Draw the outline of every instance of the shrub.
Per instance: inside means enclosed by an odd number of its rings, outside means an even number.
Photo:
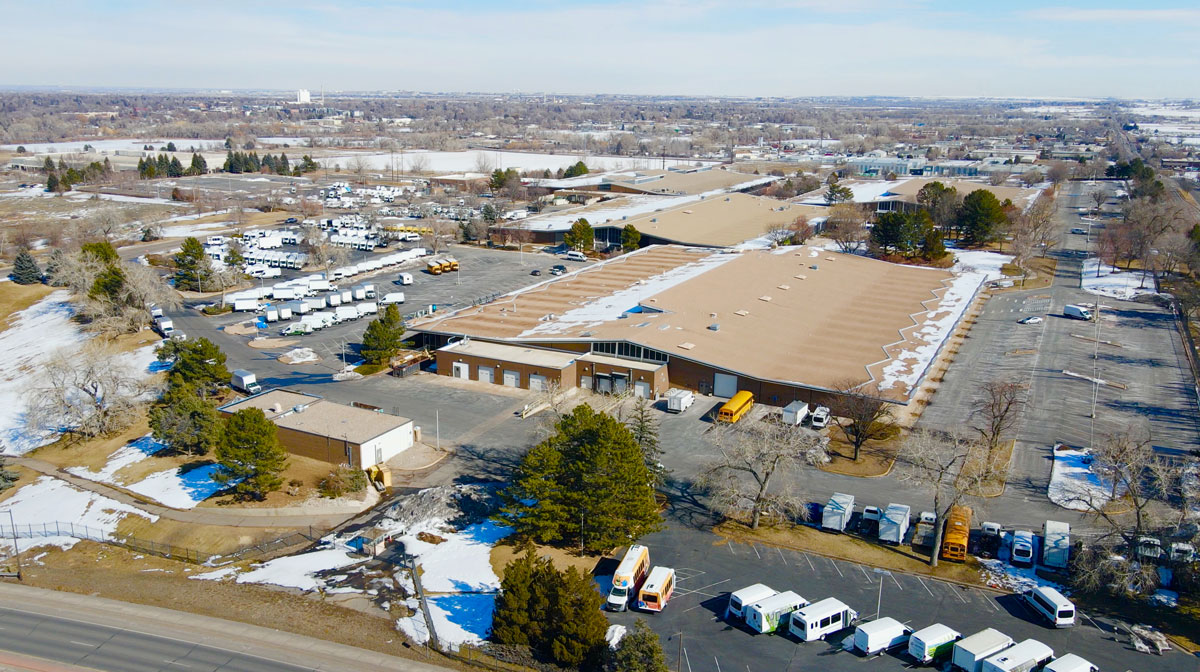
[[[345,465],[339,465],[318,483],[318,490],[321,496],[333,499],[340,497],[346,494],[361,492],[366,488],[368,483],[366,474],[362,470],[354,469]]]

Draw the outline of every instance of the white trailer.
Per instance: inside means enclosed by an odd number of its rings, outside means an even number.
[[[350,291],[353,300],[357,301],[366,300],[366,289],[361,285],[355,285]]]
[[[312,310],[321,310],[327,307],[327,303],[324,296],[315,296],[304,299],[304,303]]]
[[[413,277],[411,273],[404,272],[398,275],[398,283],[401,285],[409,285],[413,284]]]
[[[903,544],[909,525],[911,509],[908,505],[890,503],[883,512],[879,521],[878,537],[881,542],[896,545]]]
[[[360,313],[357,307],[350,305],[352,306],[340,306],[336,308],[334,312],[340,322],[356,320],[360,317]]]
[[[279,312],[277,306],[269,305],[265,308],[264,315],[265,320],[269,323],[279,321]]]
[[[867,655],[877,655],[889,650],[906,644],[912,631],[909,627],[891,617],[885,617],[857,626],[853,640],[854,648]]]
[[[237,312],[253,312],[258,310],[259,306],[257,300],[251,299],[238,299],[233,302],[233,310]]]
[[[673,413],[681,413],[687,410],[694,402],[695,396],[692,391],[679,388],[670,389],[666,396],[667,404],[667,411]]]
[[[821,529],[836,532],[843,532],[849,523],[855,509],[855,499],[853,495],[835,492],[823,509],[822,514]]]
[[[1085,659],[1073,653],[1067,653],[1060,657],[1049,663],[1043,668],[1043,672],[1097,672],[1098,667]]]
[[[356,307],[361,315],[370,315],[378,313],[378,307],[376,303],[372,302],[359,303]]]
[[[355,300],[353,293],[350,289],[346,289],[339,292],[340,299],[342,304],[346,304],[350,303]]]
[[[325,291],[330,291],[332,287],[331,283],[325,279],[313,279],[309,281],[308,285],[310,289],[316,292]]]
[[[337,307],[341,305],[342,301],[341,294],[336,292],[328,294],[324,297],[329,307]]]
[[[779,593],[765,584],[755,584],[731,593],[725,614],[725,619],[735,618],[740,621],[745,619],[747,607]]]
[[[747,625],[759,633],[774,632],[782,626],[786,626],[790,614],[796,610],[809,604],[803,597],[791,591],[785,591],[758,601],[745,608],[746,620]]]
[[[804,642],[822,640],[828,635],[850,627],[858,620],[858,613],[839,600],[831,597],[793,611],[789,619],[789,632]]]
[[[1036,640],[1027,639],[984,660],[980,668],[980,672],[1029,672],[1053,659],[1053,650],[1048,646]]]
[[[796,400],[784,407],[782,411],[782,417],[784,425],[796,426],[802,424],[809,413],[809,404]]]
[[[278,318],[280,321],[291,320],[293,316],[291,308],[287,304],[281,305],[275,307],[278,313]]]
[[[1068,523],[1048,520],[1043,525],[1042,562],[1044,566],[1060,569],[1065,569],[1068,564],[1070,549],[1070,527]]]
[[[297,300],[293,301],[290,301],[284,304],[292,313],[294,315],[302,315],[310,312],[311,309],[306,301],[302,300]]]
[[[936,623],[912,633],[908,645],[908,653],[920,664],[927,664],[944,657],[948,657],[952,652],[954,643],[963,637],[960,633],[940,623]]]
[[[277,286],[272,289],[272,298],[275,300],[292,300],[297,298],[297,293],[295,288],[291,287],[281,287]]]
[[[985,659],[1012,646],[1014,642],[1012,638],[992,628],[989,628],[958,641],[955,645],[951,661],[954,666],[966,672],[980,672]]]

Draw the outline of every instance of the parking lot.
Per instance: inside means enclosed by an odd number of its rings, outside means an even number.
[[[675,518],[667,529],[639,540],[650,548],[651,564],[675,567],[678,587],[666,609],[660,614],[629,612],[610,615],[610,621],[631,627],[641,617],[660,635],[670,668],[699,672],[816,670],[900,669],[910,667],[911,659],[894,652],[871,660],[841,649],[841,638],[853,635],[850,629],[825,641],[801,644],[788,635],[762,634],[725,622],[722,617],[731,591],[762,582],[779,591],[792,590],[812,602],[835,596],[859,612],[860,622],[874,619],[877,600],[881,603],[880,613],[918,629],[939,621],[966,636],[992,626],[1018,641],[1032,637],[1050,646],[1058,656],[1073,651],[1105,670],[1195,670],[1195,659],[1173,650],[1160,658],[1138,653],[1128,644],[1128,635],[1114,637],[1114,622],[1082,613],[1077,627],[1057,630],[1044,626],[1016,597],[912,575],[876,573],[872,568],[850,562],[755,544],[730,543]]]

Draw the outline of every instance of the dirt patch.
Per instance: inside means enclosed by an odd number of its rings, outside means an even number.
[[[384,618],[334,604],[320,595],[301,595],[295,592],[231,582],[189,580],[188,576],[205,570],[155,557],[82,541],[70,552],[52,551],[25,568],[25,584],[33,586],[179,610],[286,631],[406,658],[425,661],[453,669],[467,669],[449,660],[424,655],[422,647],[405,647],[406,637],[395,629],[393,619],[401,615]]]
[[[764,527],[754,530],[740,523],[728,521],[713,529],[717,534],[729,540],[743,542],[754,542],[813,553],[865,565],[983,586],[978,565],[972,557],[965,563],[941,562],[935,569],[928,565],[929,556],[908,546],[888,546],[869,542],[847,534],[831,534],[803,525]]]
[[[889,473],[899,453],[901,442],[898,438],[883,442],[868,442],[860,451],[859,460],[853,460],[853,445],[847,441],[843,431],[837,427],[831,427],[829,448],[830,462],[820,466],[823,471],[844,475],[866,478],[882,477]]]
[[[42,284],[20,285],[14,282],[0,283],[0,315],[8,317],[15,313],[26,309],[52,292],[56,289]],[[9,327],[8,319],[0,320],[0,333]]]
[[[18,474],[18,478],[11,488],[7,489],[0,493],[0,502],[12,496],[23,486],[32,483],[42,476],[40,473],[27,468],[9,463],[3,465],[7,471],[13,472]]]
[[[258,329],[253,322],[245,322],[226,326],[224,330],[227,334],[239,336],[255,335],[258,333]]]
[[[316,495],[318,482],[330,473],[333,467],[330,463],[296,455],[289,455],[288,465],[283,474],[284,486],[280,491],[269,493],[263,501],[238,501],[231,495],[220,495],[212,497],[198,504],[198,508],[278,508],[296,506],[300,502]],[[301,482],[294,489],[288,486],[293,480]]]
[[[299,342],[297,339],[284,339],[263,338],[252,340],[248,343],[249,347],[262,350],[289,347]]]
[[[31,456],[61,467],[81,466],[97,472],[104,467],[110,455],[130,442],[149,433],[148,421],[145,414],[140,414],[136,421],[128,428],[116,434],[87,441],[74,441],[66,437],[33,452]]]
[[[170,545],[214,555],[224,555],[247,547],[282,538],[301,530],[290,528],[252,528],[185,523],[164,518],[152,523],[140,516],[125,516],[118,525],[117,531],[123,538],[130,537],[140,540]]]
[[[1022,281],[1019,276],[1023,274],[1022,270],[1012,264],[1005,264],[1001,269],[1004,274],[1015,281],[1013,287],[994,290],[999,292],[1035,289],[1044,289],[1052,284],[1057,264],[1057,260],[1053,258],[1042,258],[1038,257],[1030,260],[1025,267],[1029,274]]]
[[[597,566],[608,561],[612,561],[612,556],[577,555],[578,551],[542,545],[534,545],[535,553],[540,557],[548,557],[556,568],[563,571],[572,566],[589,576],[595,573]],[[502,579],[506,565],[522,553],[522,548],[518,543],[505,540],[494,546],[491,553],[490,562],[494,572]]]

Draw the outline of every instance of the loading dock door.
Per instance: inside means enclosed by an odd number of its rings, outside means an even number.
[[[489,367],[480,366],[476,368],[479,382],[495,383],[494,378],[495,371],[494,367]]]
[[[531,374],[529,377],[529,382],[528,389],[535,391],[545,391],[547,388],[547,378],[543,375],[537,375]]]
[[[620,395],[625,393],[628,387],[628,377],[623,374],[619,374],[613,373],[613,394]]]
[[[651,391],[650,384],[645,381],[637,381],[634,385],[634,396],[646,399],[651,399]]]
[[[518,371],[504,370],[503,373],[503,385],[511,387],[520,387],[520,375]]]
[[[604,374],[596,374],[596,392],[602,394],[612,394],[613,390],[613,382],[611,376]]]
[[[469,378],[469,365],[461,362],[454,362],[452,365],[452,376],[456,378],[467,379]]]
[[[589,391],[593,389],[593,378],[590,376],[581,376],[579,386],[584,389]]]
[[[737,381],[737,376],[719,373],[714,373],[714,379],[713,396],[720,397],[731,398],[738,392]]]

